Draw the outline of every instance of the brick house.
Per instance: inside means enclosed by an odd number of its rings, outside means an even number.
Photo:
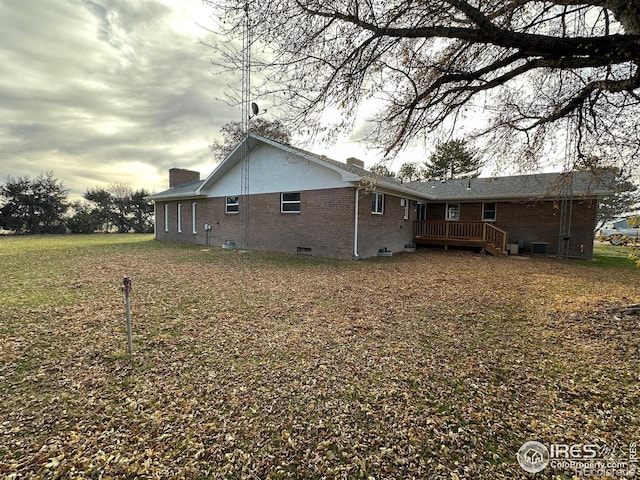
[[[508,242],[519,243],[525,250],[556,255],[562,247],[569,256],[591,258],[598,196],[611,192],[582,171],[568,176],[547,174],[440,182],[403,183],[365,170],[363,161],[350,159],[343,163],[250,133],[247,140],[241,144],[202,181],[198,172],[180,169],[170,169],[170,189],[148,196],[155,204],[155,238],[159,240],[219,246],[236,244],[239,248],[280,251],[346,259],[375,256],[382,251],[398,252],[415,243],[476,246],[494,254],[506,253]],[[249,161],[242,162],[244,147]]]
[[[464,225],[470,223],[478,227],[490,224],[506,233],[508,244],[517,245],[519,251],[580,258],[591,258],[599,197],[612,194],[613,188],[607,188],[612,181],[609,177],[596,178],[588,172],[574,172],[569,174],[549,173],[501,177],[448,180],[444,182],[418,182],[407,185],[431,197],[418,229],[418,242],[431,243],[429,232],[433,221],[437,225],[441,222]],[[464,238],[458,244],[465,245]],[[455,238],[451,244],[456,245]]]

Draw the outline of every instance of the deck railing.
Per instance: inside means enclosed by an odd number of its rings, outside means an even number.
[[[446,221],[416,221],[414,225],[414,236],[417,238],[439,240],[459,240],[483,242],[487,244],[492,244],[503,251],[506,251],[507,245],[507,232],[488,222],[468,222]]]
[[[497,227],[493,224],[489,223],[485,223],[485,239],[488,243],[492,244],[496,247],[501,249],[501,251],[506,252],[507,248],[507,244],[508,236],[507,232]]]

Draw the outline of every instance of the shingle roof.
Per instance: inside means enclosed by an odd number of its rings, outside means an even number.
[[[198,189],[204,182],[204,180],[197,180],[176,186],[164,191],[152,194],[146,197],[148,200],[152,200],[168,198],[187,198],[197,196],[196,193]]]
[[[442,181],[412,182],[405,185],[437,200],[448,200],[465,201],[493,199],[519,199],[530,200],[546,198],[557,198],[565,196],[583,197],[590,197],[611,194],[613,185],[607,177],[597,178],[588,172],[581,171],[566,174],[558,173],[549,173],[487,178],[457,179]]]
[[[297,154],[332,166],[350,174],[349,180],[370,185],[378,189],[399,192],[409,197],[421,198],[434,201],[461,201],[514,199],[529,200],[548,198],[557,198],[568,195],[590,197],[612,194],[615,189],[615,184],[611,176],[596,177],[590,173],[581,171],[567,174],[549,173],[487,178],[457,179],[443,181],[409,182],[403,183],[394,178],[380,175],[353,164],[348,164],[289,145],[281,143],[250,133],[250,144],[267,143]],[[238,147],[216,169],[207,179],[190,182],[146,197],[151,200],[205,196],[198,191],[207,182],[214,182],[218,169],[224,166],[220,173],[226,172],[227,164],[237,153]]]

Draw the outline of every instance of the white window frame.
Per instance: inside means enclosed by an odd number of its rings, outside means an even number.
[[[192,232],[193,234],[197,234],[197,225],[196,218],[197,202],[193,202],[192,205]]]
[[[169,214],[169,205],[170,204],[166,203],[164,205],[164,232],[169,232],[169,218],[168,220]]]
[[[410,209],[409,211],[410,204],[410,200],[407,198],[403,198],[402,200],[401,198],[401,203],[404,208],[404,212],[403,217],[404,220],[408,220],[409,219],[409,215]]]
[[[177,207],[177,233],[182,233],[182,224],[181,226],[182,220],[182,204],[178,202]]]
[[[488,222],[492,222],[496,221],[497,215],[497,202],[483,202],[482,209],[482,221]],[[488,204],[493,204],[493,218],[486,218],[485,213],[485,206]]]
[[[225,213],[228,214],[238,214],[239,212],[239,196],[227,196],[225,199]],[[229,203],[230,198],[231,199],[235,199],[235,203]],[[230,205],[231,207],[235,207],[235,209],[229,210]]]
[[[384,193],[372,192],[372,208],[371,213],[375,215],[384,215]]]
[[[461,208],[459,203],[450,203],[452,204],[447,203],[446,205],[445,216],[445,220],[448,221],[459,221],[460,217],[460,212]],[[455,214],[453,213],[456,212]]]
[[[287,214],[291,213],[298,214],[301,212],[301,196],[300,192],[281,192],[281,213],[285,213]],[[298,200],[285,200],[285,195],[293,195],[298,194]],[[285,210],[285,205],[290,205],[292,206],[297,204],[299,209],[295,210]]]

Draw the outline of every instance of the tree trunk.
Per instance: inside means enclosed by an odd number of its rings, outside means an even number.
[[[620,0],[609,0],[604,2],[605,7],[613,12],[616,18],[624,27],[626,33],[635,35],[640,34],[640,3],[636,1]]]

